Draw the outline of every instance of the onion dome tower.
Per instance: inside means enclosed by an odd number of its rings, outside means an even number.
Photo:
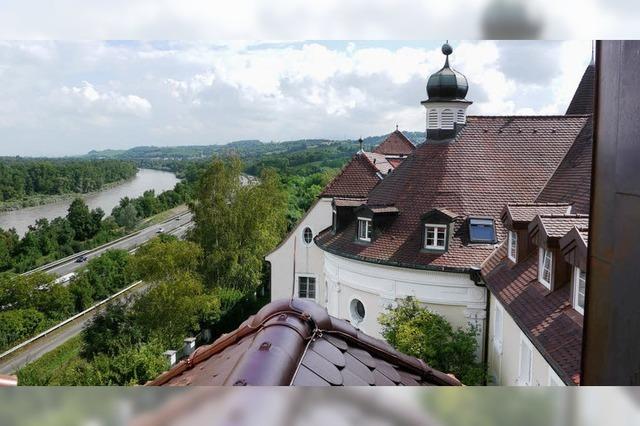
[[[426,124],[427,140],[440,140],[453,138],[466,122],[466,110],[472,102],[465,99],[468,89],[468,83],[465,76],[451,68],[449,64],[449,56],[453,51],[452,47],[446,42],[442,47],[442,52],[446,57],[444,66],[438,71],[430,76],[426,87],[428,99],[421,102],[426,109]]]

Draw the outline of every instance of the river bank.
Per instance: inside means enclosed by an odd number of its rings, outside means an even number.
[[[100,208],[109,216],[113,208],[118,205],[121,199],[125,197],[134,198],[141,196],[146,190],[154,190],[157,195],[166,190],[173,189],[179,180],[173,173],[141,168],[134,178],[126,180],[116,185],[111,185],[97,192],[59,197],[55,201],[39,205],[0,212],[0,228],[5,229],[15,228],[20,237],[40,218],[45,218],[52,220],[57,217],[62,217],[66,216],[69,205],[75,197],[80,197],[85,201],[90,209]]]
[[[62,202],[69,201],[79,197],[85,197],[95,195],[101,192],[117,187],[135,179],[136,176],[133,177],[106,184],[98,190],[82,193],[77,193],[79,192],[52,195],[34,195],[18,200],[0,202],[0,213],[20,210],[26,208],[41,206]]]

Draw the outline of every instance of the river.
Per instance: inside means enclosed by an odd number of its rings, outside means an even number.
[[[172,189],[179,180],[173,173],[148,169],[140,169],[134,178],[114,187],[94,193],[82,196],[91,210],[98,207],[103,209],[106,215],[110,214],[112,209],[119,203],[120,199],[126,196],[133,198],[140,196],[145,190],[153,189],[157,194],[168,189]],[[14,228],[21,237],[27,230],[29,225],[35,224],[36,220],[44,217],[50,220],[56,217],[65,216],[73,199],[69,199],[48,204],[4,212],[0,212],[0,227],[4,229]]]

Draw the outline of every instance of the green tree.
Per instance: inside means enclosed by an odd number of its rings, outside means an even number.
[[[100,256],[90,260],[85,268],[78,273],[77,279],[87,279],[93,291],[93,298],[96,300],[101,300],[132,283],[134,279],[130,272],[129,264],[130,256],[126,250],[108,250]]]
[[[452,373],[466,385],[477,385],[482,384],[485,377],[485,367],[477,362],[475,353],[477,349],[476,331],[472,328],[468,329],[455,328],[442,316],[432,312],[422,306],[414,299],[410,297],[400,302],[396,307],[380,315],[379,321],[383,328],[382,335],[389,343],[401,352],[422,359],[432,367],[447,373]]]
[[[132,230],[138,222],[139,218],[138,213],[135,207],[132,203],[128,203],[123,207],[118,207],[114,208],[113,214],[117,224],[123,227],[128,230]]]
[[[25,309],[15,309],[4,312],[0,312],[0,352],[14,345],[19,341],[24,339],[44,329],[46,325],[46,320],[45,315],[32,308]]]
[[[92,322],[84,329],[82,335],[84,344],[82,353],[84,357],[90,359],[99,354],[103,354],[111,356],[115,356],[120,353],[123,349],[139,344],[143,341],[143,332],[132,319],[125,304],[119,303],[112,303],[108,305],[106,310],[96,316]]]
[[[203,269],[208,285],[230,287],[247,290],[256,288],[261,281],[264,263],[264,257],[280,240],[286,228],[286,194],[282,188],[278,177],[273,171],[265,170],[257,184],[242,186],[240,180],[242,165],[238,158],[231,158],[225,161],[216,158],[204,172],[201,177],[195,195],[195,200],[190,205],[195,224],[191,238],[202,247],[204,254]]]
[[[196,243],[185,241],[181,241],[173,237],[168,238],[162,234],[159,238],[154,238],[148,243],[140,247],[131,260],[131,268],[135,275],[143,280],[151,282],[170,279],[180,274],[187,273],[196,274],[200,266],[202,259],[202,250]]]
[[[214,317],[219,313],[220,304],[217,299],[205,293],[204,286],[199,278],[191,274],[185,273],[163,282],[156,283],[146,294],[136,300],[131,311],[138,329],[143,330],[147,333],[148,338],[155,338],[162,342],[166,347],[174,347],[181,344],[185,335],[198,331],[201,321]]]
[[[79,241],[83,241],[93,236],[94,224],[94,220],[88,207],[82,198],[76,198],[71,204],[68,210],[67,218],[71,226],[75,233],[75,239]]]

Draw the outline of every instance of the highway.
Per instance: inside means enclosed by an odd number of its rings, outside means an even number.
[[[98,314],[104,310],[105,304],[96,308],[59,328],[43,337],[36,340],[24,347],[0,359],[0,374],[13,374],[25,365],[36,360],[48,352],[53,350],[75,336],[81,333],[87,324]],[[140,283],[140,284],[116,297],[111,302],[123,299],[134,294],[140,293],[148,288],[149,283]]]
[[[177,215],[162,223],[150,226],[115,243],[109,243],[91,250],[85,254],[88,259],[98,257],[106,251],[112,249],[122,249],[131,251],[158,235],[158,230],[163,227],[164,233],[175,235],[180,238],[192,224],[192,216],[190,212],[186,212]],[[60,276],[71,273],[84,266],[87,262],[76,262],[76,259],[80,256],[80,252],[64,263],[53,262],[38,269]]]
[[[83,254],[89,259],[98,257],[106,251],[112,249],[123,249],[131,252],[158,235],[161,228],[163,233],[182,238],[193,225],[191,213],[187,211],[178,214],[161,223],[150,226],[123,238],[88,251],[74,255],[67,260],[59,260],[36,269],[42,270],[55,275],[62,276],[69,274],[84,266],[87,262],[76,262],[77,257]],[[28,363],[33,361],[50,351],[58,347],[71,338],[79,334],[84,328],[104,307],[100,306],[63,325],[45,336],[37,339],[26,346],[17,350],[13,353],[0,359],[0,374],[9,374],[13,373]],[[143,292],[148,286],[147,282],[117,296],[114,300],[119,300],[133,294]]]

